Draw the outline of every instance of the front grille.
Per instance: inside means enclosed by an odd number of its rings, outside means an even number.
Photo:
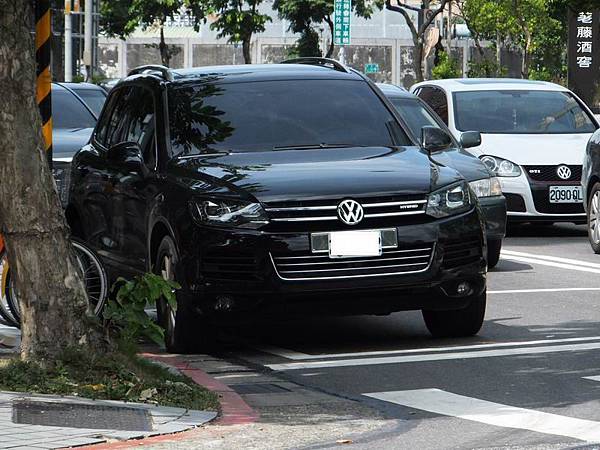
[[[282,202],[266,203],[265,208],[272,222],[292,223],[297,222],[322,222],[339,221],[337,212],[338,206],[343,199],[324,200],[289,202]],[[425,214],[426,199],[422,196],[416,197],[398,197],[372,198],[353,198],[363,206],[364,214],[364,220],[373,219],[390,218],[402,216],[411,216]]]
[[[213,280],[255,280],[259,278],[258,276],[256,259],[251,256],[204,256],[202,259],[202,271],[205,276]]]
[[[448,269],[472,263],[478,261],[482,256],[482,243],[477,239],[471,239],[473,240],[457,241],[451,241],[444,243],[443,247],[444,249],[444,253],[442,267]]]
[[[353,258],[333,259],[326,255],[305,254],[283,255],[271,255],[276,270],[281,279],[292,280],[306,280],[385,276],[415,273],[422,272],[428,269],[432,259],[434,247],[433,242],[416,246],[391,249],[384,249],[381,256],[367,258],[363,257]]]
[[[536,210],[541,213],[550,214],[580,214],[584,213],[583,203],[549,203],[549,191],[546,189],[537,189],[532,191],[533,198]]]
[[[563,165],[542,165],[540,166],[523,166],[526,172],[531,180],[545,182],[554,182],[577,181],[581,180],[582,172],[582,165],[567,165],[571,172],[571,176],[566,179],[560,178],[557,173],[557,168]]]
[[[520,195],[516,194],[504,193],[506,199],[507,211],[512,212],[526,212],[526,208],[524,198]]]

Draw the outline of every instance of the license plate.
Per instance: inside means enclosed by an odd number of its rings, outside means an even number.
[[[549,203],[583,203],[582,190],[582,186],[550,186],[549,191]]]
[[[363,257],[374,256],[380,256],[382,252],[381,237],[380,231],[376,230],[366,230],[364,231],[349,231],[333,232],[329,233],[329,254],[331,258]]]

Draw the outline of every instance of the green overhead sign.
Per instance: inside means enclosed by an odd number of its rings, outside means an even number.
[[[351,0],[335,0],[334,7],[334,45],[350,45],[350,30],[352,10]]]

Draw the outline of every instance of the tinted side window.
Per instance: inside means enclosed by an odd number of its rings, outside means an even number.
[[[152,92],[141,87],[135,87],[132,88],[128,96],[127,104],[124,111],[123,128],[123,132],[121,136],[121,141],[133,142],[137,142],[142,150],[146,164],[150,166],[154,165],[155,157],[154,133],[155,125],[154,119],[155,115],[155,110]]]
[[[443,121],[448,126],[448,105],[446,96],[445,92],[440,89],[432,87],[424,87],[418,92],[418,96],[428,104],[438,115]]]
[[[105,138],[105,146],[108,147],[119,143],[123,141],[122,137],[125,125],[124,114],[128,104],[131,91],[131,87],[126,87],[119,90],[119,95],[114,108],[110,115]]]
[[[111,93],[107,101],[108,103],[104,113],[100,116],[97,128],[96,127],[95,137],[96,141],[100,143],[101,145],[106,146],[106,137],[110,122],[110,119],[121,92],[121,90],[118,90]]]

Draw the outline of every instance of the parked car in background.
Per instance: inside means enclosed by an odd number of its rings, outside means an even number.
[[[503,192],[507,200],[509,222],[564,222],[585,223],[583,193],[580,184],[583,158],[587,142],[592,134],[598,127],[598,122],[589,109],[578,97],[566,88],[549,82],[509,79],[453,79],[429,81],[414,85],[410,90],[427,103],[443,119],[458,140],[462,131],[479,130],[482,136],[482,144],[468,150],[479,158],[500,178]]]
[[[586,211],[587,221],[588,237],[592,248],[596,254],[600,254],[600,130],[597,130],[591,137],[587,145],[583,165],[581,183]]]
[[[70,176],[70,165],[73,155],[88,142],[91,134],[96,124],[98,116],[102,109],[107,94],[103,89],[96,85],[88,83],[52,83],[53,153],[53,172],[61,202],[66,206]]]
[[[480,141],[477,137],[478,132],[469,132],[459,135],[466,145],[462,145],[457,139],[451,138],[453,146],[432,154],[435,161],[453,168],[459,171],[469,183],[473,191],[478,197],[486,223],[486,230],[488,253],[488,268],[495,267],[499,260],[502,244],[506,231],[506,201],[502,193],[499,181],[478,158],[464,150],[465,146],[469,147],[479,145]],[[432,126],[439,128],[452,137],[451,132],[439,117],[419,98],[402,88],[392,85],[381,83],[377,85],[391,102],[404,120],[416,140],[420,139],[423,127]]]
[[[111,278],[153,271],[179,283],[176,312],[163,300],[158,302],[158,315],[169,351],[194,351],[213,343],[220,323],[267,316],[388,314],[399,310],[422,310],[426,325],[434,336],[465,336],[477,333],[483,322],[486,303],[486,267],[484,229],[479,207],[466,181],[456,170],[431,160],[428,154],[452,145],[451,138],[437,127],[424,128],[422,146],[409,132],[393,107],[367,77],[334,61],[320,58],[302,58],[283,64],[207,67],[175,70],[160,66],[141,66],[113,88],[90,141],[74,158],[68,219],[72,229],[101,255]]]

